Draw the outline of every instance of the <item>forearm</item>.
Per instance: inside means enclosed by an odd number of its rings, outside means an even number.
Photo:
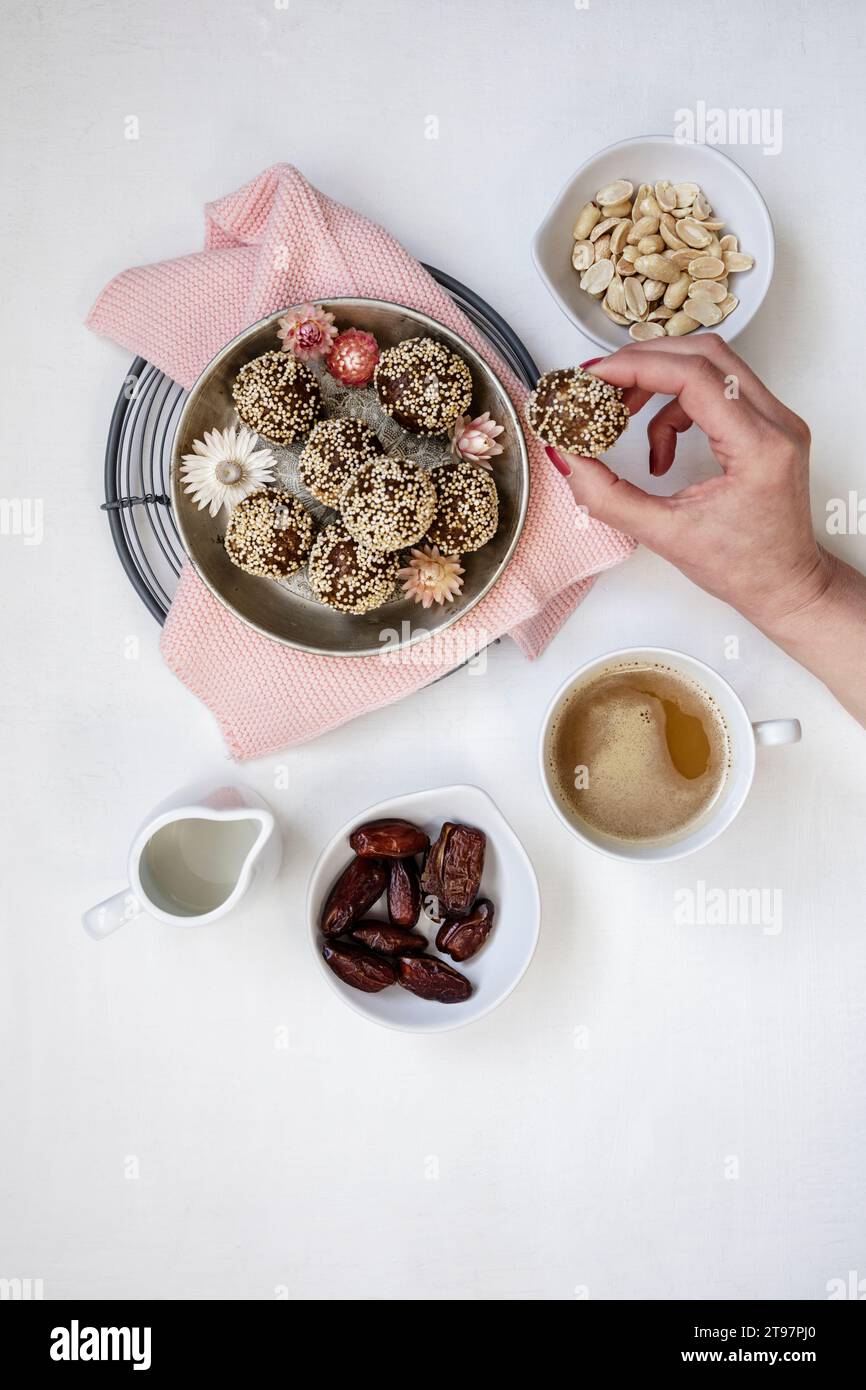
[[[758,624],[773,641],[821,680],[860,724],[866,727],[866,577],[838,559],[824,552],[826,579],[821,591],[800,609],[779,618]]]

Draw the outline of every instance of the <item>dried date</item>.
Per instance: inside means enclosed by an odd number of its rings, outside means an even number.
[[[462,918],[448,918],[439,930],[436,937],[436,945],[438,950],[450,956],[454,961],[463,962],[476,955],[485,943],[493,927],[495,911],[493,903],[486,899],[478,899],[468,917]]]
[[[385,866],[375,859],[356,857],[342,873],[330,891],[323,910],[321,921],[321,930],[326,937],[336,937],[346,931],[353,921],[361,919],[387,888],[388,872]]]
[[[447,1004],[463,1002],[472,994],[472,985],[468,979],[443,961],[429,955],[404,955],[396,958],[397,983],[421,998]]]
[[[389,920],[395,926],[411,928],[417,924],[421,909],[421,889],[419,872],[414,859],[390,860],[387,894],[387,904]]]
[[[357,828],[349,837],[349,844],[356,854],[362,857],[374,857],[403,859],[426,851],[429,845],[429,837],[414,824],[400,818],[387,818],[371,821]]]
[[[428,854],[421,881],[423,891],[436,896],[448,916],[464,916],[468,914],[479,892],[483,870],[487,838],[482,831],[470,826],[446,822]]]
[[[428,942],[426,937],[405,928],[378,921],[362,921],[351,930],[350,937],[371,950],[388,955],[423,953],[427,949]]]
[[[363,992],[376,993],[396,982],[396,971],[391,962],[383,957],[354,944],[346,942],[325,942],[322,951],[323,957],[329,967],[344,983]]]

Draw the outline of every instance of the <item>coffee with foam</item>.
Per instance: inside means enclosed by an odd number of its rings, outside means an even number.
[[[683,834],[714,804],[724,784],[730,762],[729,734],[719,707],[706,691],[671,667],[636,662],[619,665],[591,676],[567,694],[553,722],[547,744],[549,762],[565,811],[592,830],[615,839],[634,842],[660,841]]]

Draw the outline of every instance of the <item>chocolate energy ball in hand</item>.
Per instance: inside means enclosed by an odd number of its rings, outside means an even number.
[[[345,526],[358,543],[367,549],[379,552],[398,551],[413,544],[425,534],[436,512],[437,494],[431,475],[413,461],[383,456],[363,464],[354,474],[344,489],[340,501],[340,509]]]
[[[241,421],[260,435],[282,445],[291,444],[296,437],[306,434],[321,415],[322,407],[320,388],[316,378],[302,362],[291,354],[279,351],[270,351],[252,360],[239,370],[232,387],[235,406]]]
[[[308,579],[315,596],[328,606],[347,613],[362,614],[378,607],[390,597],[396,588],[399,556],[363,550],[340,522],[333,522],[320,532],[312,548],[308,570]]]
[[[382,354],[374,372],[374,385],[383,410],[405,429],[418,434],[432,436],[446,433],[456,419],[468,410],[472,395],[472,378],[467,364],[448,347],[432,338],[418,337],[404,340]]]
[[[299,458],[299,471],[302,482],[312,495],[327,506],[336,508],[346,484],[360,465],[382,453],[382,447],[373,429],[362,419],[352,417],[324,419],[315,425],[307,443]]]
[[[314,530],[312,517],[299,500],[291,494],[277,490],[262,490],[247,497],[234,509],[228,522],[224,542],[226,551],[233,564],[248,573],[263,577],[282,578],[292,574],[305,562],[311,551]]]
[[[487,470],[465,462],[454,462],[435,468],[433,477],[438,499],[436,513],[427,533],[429,541],[438,547],[441,553],[447,555],[470,553],[482,547],[495,535],[498,524],[498,495],[494,480]]]
[[[579,368],[564,368],[547,373],[541,377],[527,402],[526,413],[530,429],[546,444],[572,453],[597,457],[613,446],[629,423],[629,412],[622,399],[622,389],[611,385]]]

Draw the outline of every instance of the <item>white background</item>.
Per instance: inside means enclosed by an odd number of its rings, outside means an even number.
[[[864,12],[858,2],[621,0],[427,3],[242,0],[71,0],[63,6],[6,0],[3,86],[3,495],[44,498],[43,545],[2,536],[3,871],[0,1276],[43,1278],[46,1297],[300,1297],[513,1298],[826,1297],[827,1280],[866,1270],[863,1092],[866,1080],[865,735],[815,682],[738,617],[644,551],[603,579],[541,660],[529,665],[508,641],[492,652],[486,676],[462,672],[408,701],[243,772],[277,809],[285,836],[285,870],[265,906],[199,933],[141,921],[98,946],[79,929],[80,910],[122,885],[127,840],[149,807],[183,781],[228,769],[212,718],[161,664],[155,625],[121,572],[100,507],[105,429],[130,354],[87,334],[81,321],[104,281],[122,268],[199,248],[203,206],[277,160],[295,161],[316,185],[385,224],[417,255],[452,272],[504,312],[544,368],[592,356],[539,284],[528,254],[532,232],[564,180],[592,151],[628,135],[672,131],[675,110],[697,104],[782,108],[783,153],[731,150],[762,187],[777,225],[778,271],[759,318],[737,343],[743,355],[814,428],[814,516],[822,527],[827,499],[863,485]],[[357,1019],[317,977],[302,921],[306,875],[323,842],[356,810],[386,796],[456,779],[485,786],[520,833],[542,881],[543,925],[537,957],[516,994],[481,1024],[443,1036],[398,1036]],[[803,745],[762,752],[752,799],[733,829],[696,859],[656,869],[617,865],[577,846],[550,814],[535,775],[535,733],[552,689],[589,655],[629,642],[677,645],[724,670],[756,717],[800,716]],[[711,887],[781,889],[784,928],[676,926],[673,894],[701,880]],[[616,458],[646,484],[645,447],[638,427]],[[664,490],[707,464],[700,440],[690,440]],[[832,542],[862,565],[863,537]],[[139,117],[139,141],[123,138],[126,116]],[[440,119],[439,140],[423,138],[428,115]]]

